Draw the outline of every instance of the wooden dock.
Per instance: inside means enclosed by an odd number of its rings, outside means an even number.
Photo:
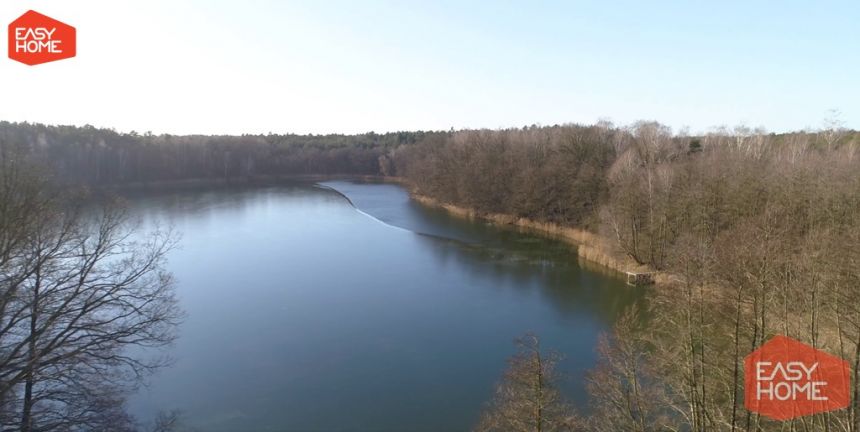
[[[654,272],[630,272],[626,272],[626,282],[628,285],[635,286],[650,285],[655,282],[654,278],[655,274]]]

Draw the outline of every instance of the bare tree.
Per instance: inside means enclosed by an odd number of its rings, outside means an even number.
[[[151,432],[174,432],[179,431],[182,427],[182,413],[179,411],[173,410],[175,411],[161,412],[157,415]]]
[[[845,128],[845,124],[841,117],[841,112],[837,109],[830,109],[823,123],[823,127],[819,133],[825,144],[827,152],[835,149],[841,139],[847,135],[849,131]]]
[[[559,378],[555,369],[560,357],[555,353],[543,354],[541,350],[539,338],[533,334],[527,334],[515,341],[519,352],[509,359],[509,366],[497,388],[494,398],[483,414],[479,423],[475,430],[483,432],[497,431],[502,432],[542,432],[574,430],[577,423],[572,407],[566,403],[556,387]]]
[[[679,141],[673,139],[670,128],[653,122],[639,122],[631,130],[631,145],[615,162],[608,174],[610,186],[613,192],[604,208],[604,221],[623,252],[640,264],[648,264],[658,269],[664,268],[669,246],[673,239],[671,204],[675,190],[675,173],[669,164],[685,151]]]
[[[650,344],[636,333],[640,319],[636,310],[630,310],[621,318],[612,334],[602,336],[598,346],[600,358],[598,365],[589,375],[587,384],[591,400],[592,410],[588,420],[588,430],[599,432],[629,431],[672,430],[670,420],[667,415],[669,403],[659,384],[647,358]]]
[[[124,430],[131,427],[130,419],[123,421],[122,411],[125,395],[151,371],[165,364],[165,359],[151,354],[131,353],[131,347],[163,347],[175,339],[175,328],[181,314],[174,296],[172,276],[164,270],[165,256],[176,240],[169,232],[155,232],[147,236],[138,236],[121,207],[113,204],[85,207],[69,192],[52,191],[49,185],[37,176],[28,175],[28,167],[22,162],[4,158],[0,187],[5,199],[0,207],[3,217],[0,234],[2,253],[0,260],[0,397],[3,428],[18,427],[22,432],[61,430]],[[15,220],[27,221],[21,226],[14,224]]]

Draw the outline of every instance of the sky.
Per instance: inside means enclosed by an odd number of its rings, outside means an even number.
[[[157,0],[137,1],[1,0],[0,19],[5,26],[30,8],[77,27],[77,57],[32,67],[0,57],[0,120],[109,127],[122,131],[182,134],[341,133],[519,127],[533,124],[592,123],[605,118],[623,126],[639,120],[656,120],[677,129],[703,132],[718,126],[744,125],[779,132],[821,127],[830,110],[837,109],[845,126],[860,130],[860,1],[557,1],[273,1]]]

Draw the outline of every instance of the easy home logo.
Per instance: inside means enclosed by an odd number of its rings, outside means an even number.
[[[745,358],[745,405],[749,410],[776,420],[787,420],[797,417],[845,408],[849,403],[849,366],[846,361],[785,336],[775,336]]]
[[[8,52],[9,58],[28,65],[35,65],[73,57],[76,55],[76,32],[75,28],[64,23],[34,11],[29,10],[10,24],[8,28]]]

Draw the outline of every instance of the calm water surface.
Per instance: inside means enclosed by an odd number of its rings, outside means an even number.
[[[518,232],[454,218],[439,210],[426,209],[409,200],[405,191],[396,185],[329,182],[322,185],[302,184],[247,188],[191,190],[129,196],[133,213],[147,226],[170,224],[182,234],[181,247],[170,255],[169,268],[177,276],[180,301],[188,314],[171,354],[177,360],[173,366],[159,372],[131,402],[132,413],[145,420],[160,410],[181,409],[187,424],[201,431],[372,430],[456,431],[470,429],[514,350],[512,339],[530,330],[541,336],[544,345],[567,355],[560,366],[566,377],[562,390],[578,404],[585,403],[583,373],[594,364],[597,335],[611,325],[623,308],[641,300],[641,292],[613,278],[580,268],[569,245]]]

